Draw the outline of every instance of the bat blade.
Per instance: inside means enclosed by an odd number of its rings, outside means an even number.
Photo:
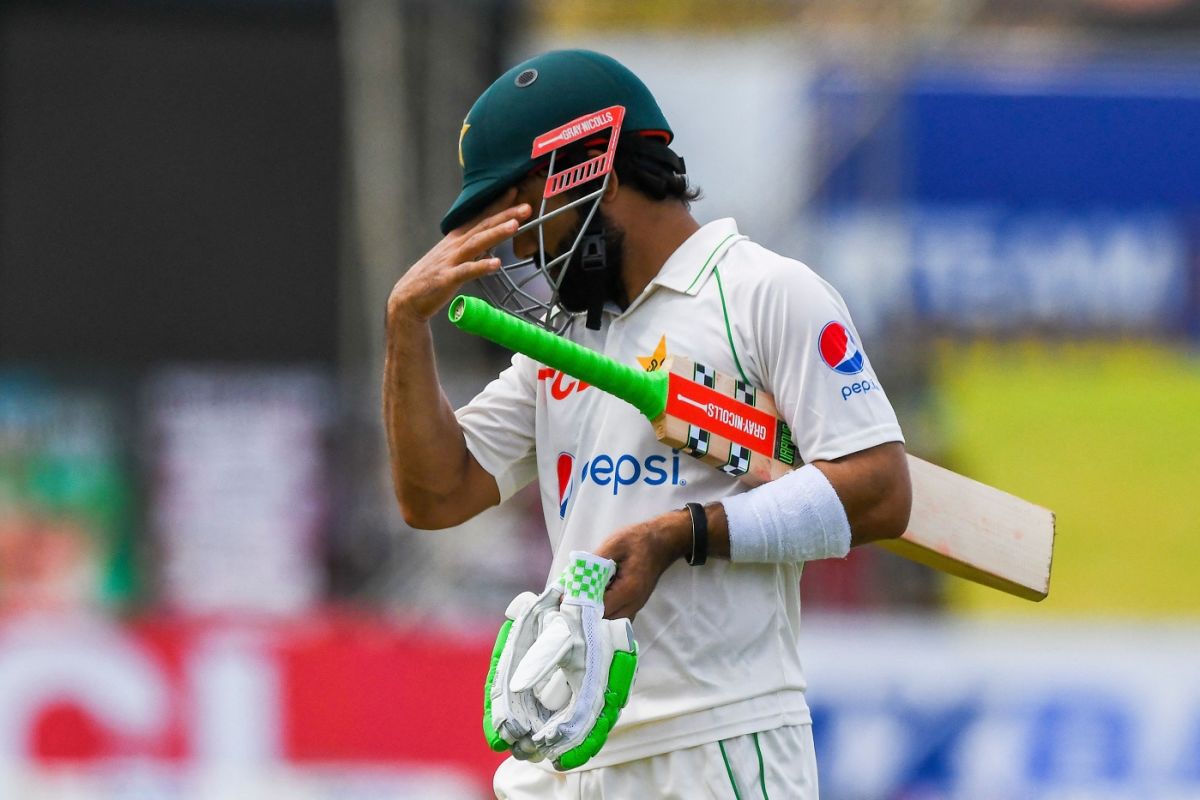
[[[910,560],[1026,599],[1041,600],[1048,595],[1055,529],[1054,513],[1012,495],[909,455],[908,464],[914,489],[909,528],[901,538],[877,543]],[[661,367],[669,372],[667,407],[653,422],[657,439],[752,485],[774,480],[802,464],[771,395],[737,379],[686,358],[671,355]]]
[[[902,538],[877,543],[900,555],[935,568],[1026,599],[1039,601],[1048,596],[1055,534],[1055,517],[1053,512],[1005,492],[909,455],[908,463],[914,489],[909,528]]]

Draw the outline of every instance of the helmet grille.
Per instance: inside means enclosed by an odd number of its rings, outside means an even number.
[[[538,73],[536,69],[529,68],[523,71],[515,78],[515,85],[519,88],[525,88],[532,84],[538,77]]]

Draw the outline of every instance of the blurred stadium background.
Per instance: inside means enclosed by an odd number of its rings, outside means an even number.
[[[627,62],[657,93],[705,199],[696,208],[702,221],[732,214],[753,238],[807,262],[842,289],[916,453],[1057,510],[1059,535],[1050,599],[1036,606],[951,580],[870,549],[805,569],[806,654],[825,797],[835,800],[1200,799],[1200,4],[1183,0],[673,0],[667,1],[134,0],[0,3],[0,797],[27,800],[486,798],[496,757],[483,746],[478,719],[487,651],[508,598],[543,583],[549,556],[534,491],[452,533],[409,532],[392,506],[378,419],[383,300],[402,270],[436,240],[436,223],[457,189],[457,133],[470,102],[503,68],[536,51],[567,45],[600,48]],[[439,325],[441,372],[454,402],[466,401],[507,359],[501,351]]]

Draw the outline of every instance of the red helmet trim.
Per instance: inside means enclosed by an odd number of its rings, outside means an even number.
[[[589,141],[598,133],[611,129],[605,152],[576,165],[547,177],[544,197],[549,198],[582,184],[606,175],[612,170],[616,147],[625,112],[624,107],[617,105],[589,114],[584,115],[537,137],[533,143],[532,158],[536,160],[584,137]]]

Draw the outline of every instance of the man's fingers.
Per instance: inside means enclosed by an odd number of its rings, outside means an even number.
[[[448,270],[449,276],[454,284],[459,286],[487,274],[494,272],[499,268],[501,263],[499,258],[490,257],[462,263]]]
[[[515,187],[510,187],[507,191],[495,200],[477,215],[469,219],[453,230],[452,234],[464,235],[481,225],[490,217],[500,210],[511,206],[516,197],[517,191]]]
[[[612,620],[627,618],[631,621],[635,619],[637,611],[633,610],[633,605],[622,605],[610,610],[606,607],[605,619]]]
[[[509,189],[477,216],[460,226],[455,232],[464,235],[468,235],[478,230],[492,226],[509,218],[528,215],[531,210],[528,204],[514,205],[517,195],[516,187]]]
[[[458,247],[458,252],[462,258],[473,258],[489,250],[514,235],[518,227],[518,222],[514,219],[510,219],[494,226],[477,231],[466,238]]]
[[[510,220],[519,220],[523,219],[531,214],[531,207],[527,204],[523,203],[515,206],[506,206],[500,211],[487,217],[471,230],[491,228]]]
[[[615,619],[622,615],[619,612],[631,604],[626,589],[628,581],[623,581],[618,578],[608,585],[604,595],[605,617]]]

